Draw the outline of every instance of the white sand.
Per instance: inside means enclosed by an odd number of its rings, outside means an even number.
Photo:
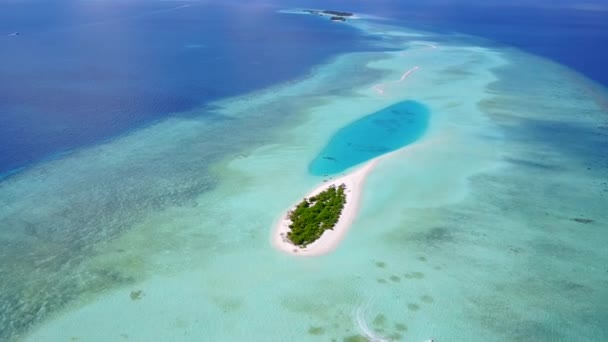
[[[346,202],[339,219],[336,225],[331,229],[325,230],[321,237],[312,243],[303,248],[292,243],[287,237],[291,221],[288,217],[288,212],[296,208],[297,203],[290,208],[278,222],[272,236],[273,245],[278,249],[293,255],[304,256],[316,256],[328,253],[336,248],[344,237],[356,217],[365,179],[378,162],[381,157],[378,157],[366,163],[354,171],[341,177],[329,180],[318,187],[305,196],[307,198],[314,196],[324,191],[333,185],[337,187],[343,184],[346,186]]]

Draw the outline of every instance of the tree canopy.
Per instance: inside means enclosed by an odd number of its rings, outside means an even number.
[[[339,218],[346,202],[345,185],[343,184],[336,188],[333,184],[326,190],[299,203],[293,211],[288,215],[292,222],[290,226],[291,231],[286,235],[295,245],[304,246],[318,239],[326,229],[333,229]]]

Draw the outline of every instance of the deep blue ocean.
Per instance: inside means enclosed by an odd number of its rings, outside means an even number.
[[[0,175],[6,175],[28,165],[82,147],[102,142],[171,115],[182,115],[189,110],[202,107],[214,100],[239,94],[304,75],[314,66],[342,52],[372,49],[371,38],[361,38],[356,30],[308,16],[280,15],[275,10],[282,7],[328,7],[325,1],[276,1],[276,5],[258,1],[244,3],[225,1],[216,3],[167,1],[78,1],[6,0],[0,2]],[[373,2],[357,1],[332,1],[330,7],[380,15],[407,26],[433,31],[460,32],[481,36],[502,44],[511,45],[567,65],[608,86],[608,46],[608,10],[600,3],[594,7],[575,6],[574,2],[519,4],[450,2],[437,1],[423,2],[389,0]]]
[[[0,3],[0,174],[67,151],[106,140],[167,116],[198,108],[214,100],[239,94],[304,75],[317,65],[342,52],[371,49],[367,39],[361,39],[356,31],[344,25],[338,25],[312,17],[278,14],[274,8],[252,4],[244,5],[211,5],[194,2],[154,1],[34,1]],[[19,36],[10,36],[17,31]]]

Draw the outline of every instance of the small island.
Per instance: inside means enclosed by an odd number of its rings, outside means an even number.
[[[346,21],[346,18],[353,18],[355,13],[339,11],[327,10],[314,10],[306,9],[302,11],[309,14],[310,14],[322,16],[329,16],[331,21]]]
[[[328,10],[324,10],[323,13],[328,15],[344,17],[350,17],[354,15],[353,13],[347,12],[336,11]]]
[[[296,245],[304,247],[320,238],[324,231],[328,229],[333,229],[339,219],[346,202],[345,187],[342,183],[339,187],[332,185],[327,189],[317,195],[306,198],[296,206],[295,210],[289,212],[289,218],[292,222],[289,226],[290,230],[287,234],[288,239]]]
[[[282,215],[276,223],[271,239],[273,244],[277,249],[292,255],[303,256],[319,256],[330,252],[336,248],[345,236],[348,230],[356,218],[365,179],[380,159],[376,158],[360,166],[351,172],[334,179],[324,179],[322,184],[305,196],[303,200],[295,204]]]

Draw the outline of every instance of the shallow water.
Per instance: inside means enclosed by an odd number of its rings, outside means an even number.
[[[422,136],[428,125],[429,114],[427,108],[423,105],[414,101],[403,101],[382,109],[355,121],[340,129],[332,136],[327,144],[309,165],[309,170],[313,175],[336,174],[381,155],[401,148],[413,142]]]
[[[607,219],[608,139],[605,89],[563,67],[515,50],[481,46],[475,38],[446,36],[362,22],[360,28],[372,35],[381,35],[392,52],[347,54],[313,71],[311,77],[246,96],[217,102],[210,117],[171,118],[121,138],[30,169],[0,183],[0,219],[6,223],[0,233],[3,240],[0,290],[2,338],[36,341],[73,340],[329,340],[339,341],[374,336],[392,340],[422,341],[431,338],[441,341],[579,340],[604,341],[608,333]],[[274,250],[269,242],[274,224],[286,208],[323,180],[309,171],[310,163],[344,127],[403,100],[423,103],[431,114],[424,136],[380,162],[366,183],[360,214],[336,252],[317,258],[296,258]],[[394,82],[416,65],[420,68],[403,82]],[[374,88],[378,83],[391,84],[381,95]]]

